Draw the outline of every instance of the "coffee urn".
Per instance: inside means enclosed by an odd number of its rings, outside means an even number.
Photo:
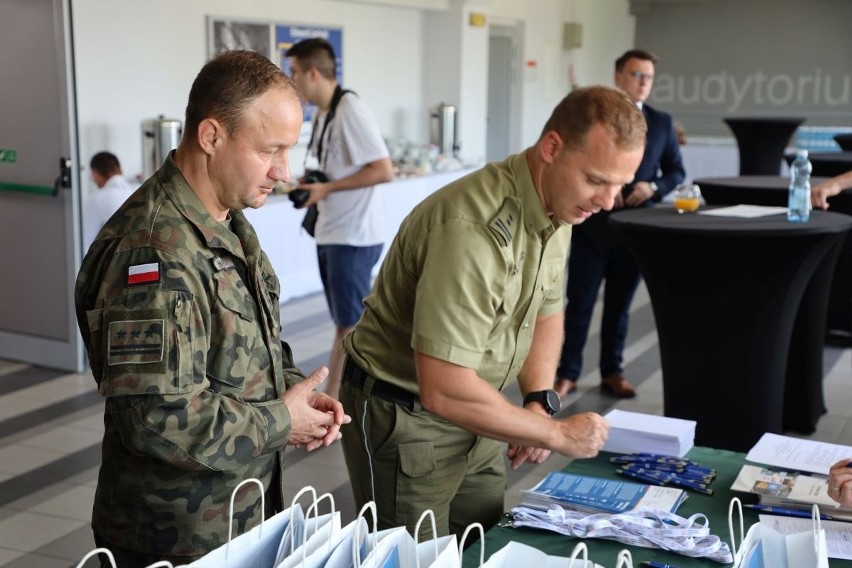
[[[182,134],[182,124],[180,120],[166,118],[160,114],[157,118],[144,120],[141,124],[143,161],[143,178],[146,179],[160,168],[171,150],[177,148]]]
[[[431,119],[430,124],[430,142],[438,147],[442,156],[450,158],[456,158],[459,150],[459,145],[457,139],[457,108],[452,104],[441,103],[431,109],[430,114]]]

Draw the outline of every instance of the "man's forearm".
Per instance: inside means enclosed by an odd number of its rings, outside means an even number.
[[[530,412],[512,404],[495,388],[479,377],[473,369],[458,366],[417,352],[416,356],[418,379],[422,403],[426,409],[473,433],[511,443],[546,447],[551,443],[547,439],[549,419],[539,414]]]
[[[330,191],[341,191],[358,189],[388,182],[394,178],[393,167],[390,157],[368,163],[355,173],[340,179],[329,181],[326,185]]]

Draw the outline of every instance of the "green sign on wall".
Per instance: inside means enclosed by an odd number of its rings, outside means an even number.
[[[16,150],[12,149],[4,148],[0,148],[0,163],[16,163],[16,154],[17,154]]]

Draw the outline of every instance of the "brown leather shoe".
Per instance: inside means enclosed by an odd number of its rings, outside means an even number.
[[[561,398],[567,397],[570,393],[575,392],[577,388],[575,379],[563,378],[557,378],[555,382],[553,388]]]
[[[602,378],[601,383],[601,389],[605,392],[619,398],[625,399],[630,398],[634,398],[637,394],[635,390],[623,376],[617,373],[614,373]]]

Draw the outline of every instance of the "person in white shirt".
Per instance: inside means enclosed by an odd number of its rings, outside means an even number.
[[[85,241],[86,248],[93,242],[95,237],[102,227],[133,192],[135,188],[124,178],[118,158],[114,154],[104,151],[96,154],[91,158],[90,165],[92,179],[99,189],[89,198],[84,222],[86,236]]]
[[[321,183],[301,183],[299,187],[310,192],[304,208],[317,203],[319,214],[315,229],[320,273],[327,301],[336,329],[330,359],[326,393],[337,398],[343,367],[342,338],[353,329],[363,310],[363,298],[370,293],[372,268],[379,259],[383,245],[384,213],[381,195],[373,186],[393,180],[393,166],[375,117],[365,103],[354,93],[342,89],[336,79],[336,59],[332,46],[323,38],[310,38],[294,44],[287,52],[292,77],[302,97],[316,106],[309,155],[316,157],[319,169],[329,181]]]

